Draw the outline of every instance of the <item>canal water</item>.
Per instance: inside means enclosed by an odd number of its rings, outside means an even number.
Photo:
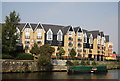
[[[40,72],[26,73],[3,73],[2,76],[3,79],[118,79],[118,72],[120,72],[120,70],[109,70],[108,73],[104,74],[105,73],[95,74],[90,73],[92,74],[89,73],[85,74],[87,73],[77,74],[68,75],[67,72]]]

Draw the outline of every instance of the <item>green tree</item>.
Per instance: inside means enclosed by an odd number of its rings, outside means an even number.
[[[34,43],[34,45],[30,51],[31,53],[36,55],[40,54],[39,50],[40,52],[40,49],[36,43]]]
[[[61,57],[63,57],[61,56],[65,54],[65,50],[62,48],[61,48],[58,53],[60,56]]]
[[[76,52],[73,47],[70,52],[70,55],[73,59],[76,55]]]
[[[38,52],[40,52],[40,56],[38,61],[41,66],[44,66],[51,65],[51,57],[52,53],[56,50],[54,48],[48,45],[44,45],[40,47],[40,51]]]
[[[17,31],[17,26],[18,26],[20,21],[19,14],[15,14],[17,13],[14,11],[9,13],[11,14],[8,16],[6,16],[5,24],[2,26],[2,51],[3,53],[12,54],[15,52],[16,48],[16,41],[18,38],[18,34],[16,33]]]

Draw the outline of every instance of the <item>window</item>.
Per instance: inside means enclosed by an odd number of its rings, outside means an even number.
[[[82,41],[81,36],[78,36],[78,41]]]
[[[79,51],[77,52],[82,52],[81,48],[76,49]]]
[[[97,39],[97,44],[100,44],[100,40],[101,38],[98,34]]]
[[[30,32],[30,28],[26,28],[26,32]]]
[[[30,40],[25,40],[25,44],[29,44],[30,42]]]
[[[91,33],[89,40],[89,44],[93,44],[93,37]]]
[[[25,37],[26,38],[30,38],[30,28],[26,28]]]
[[[62,41],[63,40],[62,36],[63,37],[62,31],[60,29],[57,34],[57,41]]]
[[[25,38],[28,39],[31,37],[28,35],[26,35]]]
[[[70,51],[72,48],[73,47],[68,47],[68,51]]]
[[[41,40],[39,40],[38,39],[37,44],[42,44]]]
[[[79,44],[78,42],[78,46],[81,46],[80,42]]]
[[[42,34],[42,29],[38,29],[38,31],[37,38],[41,38]]]
[[[70,42],[69,41],[68,46],[72,46],[73,44],[74,43]]]
[[[51,29],[49,29],[47,33],[47,40],[53,40],[53,33]]]
[[[106,38],[102,37],[102,45],[104,45],[105,39]]]
[[[72,37],[70,37],[67,39],[72,41],[73,40]]]
[[[84,39],[84,43],[87,43],[87,36],[85,36]]]

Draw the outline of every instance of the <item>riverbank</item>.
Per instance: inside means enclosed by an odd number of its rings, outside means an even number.
[[[37,61],[31,60],[9,60],[5,59],[7,60],[0,60],[0,61],[2,65],[2,72],[5,73],[11,72],[9,73],[14,72],[14,73],[27,72],[43,72],[47,71],[58,72],[67,71],[67,67],[64,62],[64,65],[59,65],[59,62],[58,65],[49,66],[48,68],[48,66],[46,67],[39,66]],[[115,70],[120,69],[120,67],[119,63],[115,62],[108,62],[103,61],[99,62],[96,63],[99,63],[101,65],[106,65],[108,70],[113,70],[114,69]]]

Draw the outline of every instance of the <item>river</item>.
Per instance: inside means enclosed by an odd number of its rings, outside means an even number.
[[[120,70],[109,70],[108,73],[104,74],[103,73],[101,74],[94,74],[90,73],[92,74],[88,73],[89,74],[86,73],[82,74],[84,73],[80,74],[76,74],[68,75],[67,72],[40,72],[26,73],[3,73],[2,76],[3,79],[118,79],[118,72],[120,72]]]

